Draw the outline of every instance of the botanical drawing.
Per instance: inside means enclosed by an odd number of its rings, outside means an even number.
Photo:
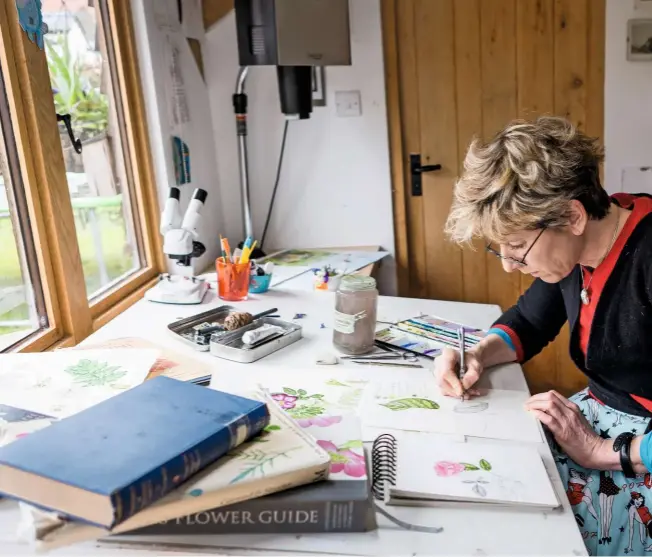
[[[127,371],[121,369],[119,365],[111,365],[106,362],[95,360],[81,359],[76,363],[67,367],[63,370],[73,376],[73,381],[84,387],[103,386],[110,385],[127,374]]]
[[[426,398],[414,397],[410,397],[406,398],[401,398],[389,401],[385,403],[378,403],[382,406],[394,411],[397,411],[413,409],[425,409],[436,410],[440,408],[439,404],[432,400]]]
[[[282,458],[291,458],[289,454],[303,447],[297,446],[278,452],[268,453],[262,449],[250,447],[230,454],[234,457],[243,461],[243,466],[238,474],[228,483],[233,484],[245,479],[264,478],[269,469],[273,469],[275,461]]]
[[[483,497],[487,497],[487,490],[485,486],[494,485],[494,489],[498,491],[504,499],[517,501],[520,500],[524,486],[522,481],[511,479],[495,473],[491,464],[485,459],[480,459],[477,465],[465,462],[447,461],[440,461],[436,463],[434,467],[436,475],[440,477],[449,477],[456,476],[464,472],[480,472],[482,473],[473,479],[460,479],[461,483],[470,485],[473,492],[477,495]]]
[[[317,440],[318,445],[328,452],[331,459],[330,472],[334,474],[341,472],[348,476],[358,478],[366,476],[366,468],[363,447],[363,442],[359,440],[348,441],[338,446],[331,441],[325,440]]]
[[[455,476],[466,471],[476,471],[483,470],[488,472],[492,470],[491,464],[486,459],[481,459],[477,466],[470,463],[462,462],[440,461],[436,463],[434,467],[436,475],[443,477],[448,477]],[[473,480],[460,480],[466,484],[472,484],[472,491],[482,497],[486,497],[487,493],[484,485],[488,485],[490,482],[480,477]]]

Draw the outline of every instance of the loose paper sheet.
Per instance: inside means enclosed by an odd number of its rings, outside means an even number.
[[[458,443],[430,434],[403,433],[396,436],[396,455],[397,463],[396,490],[412,492],[412,496],[418,496],[441,500],[460,500],[490,503],[517,503],[557,508],[559,503],[538,450],[534,447],[474,442]]]
[[[275,266],[272,281],[272,286],[276,286],[301,275],[302,285],[309,288],[312,286],[312,276],[311,269],[320,268],[328,265],[345,273],[352,273],[380,260],[389,254],[384,251],[373,251],[369,252],[359,251],[339,252],[324,250],[310,250],[289,249],[271,255],[258,261],[258,263],[274,262]]]
[[[371,427],[401,430],[463,435],[520,441],[538,442],[542,440],[538,423],[535,418],[524,410],[523,406],[529,396],[526,392],[491,389],[482,390],[481,395],[470,400],[464,401],[443,395],[434,382],[402,380],[374,382],[366,389],[360,409],[365,425]]]
[[[324,427],[335,423],[334,419],[346,414],[355,414],[358,408],[368,381],[363,379],[343,379],[337,372],[305,369],[301,372],[294,371],[269,371],[247,374],[245,378],[236,378],[224,376],[214,376],[210,387],[234,394],[239,394],[253,388],[261,388],[267,390],[279,406],[283,409],[303,427],[314,425]]]
[[[92,344],[76,346],[73,350],[81,350],[115,348],[141,348],[160,350],[160,355],[147,376],[148,380],[160,375],[183,381],[187,381],[211,375],[213,367],[199,360],[171,350],[150,341],[136,337],[122,337]]]
[[[106,349],[102,350],[62,350],[44,353],[6,354],[0,356],[0,403],[61,419],[76,413],[142,383],[159,356],[159,351],[150,349]]]

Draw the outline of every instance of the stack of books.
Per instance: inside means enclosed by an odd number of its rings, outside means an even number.
[[[239,396],[159,375],[86,409],[66,417],[0,447],[0,495],[20,501],[30,509],[35,519],[35,536],[41,549],[52,549],[76,543],[120,535],[168,536],[179,534],[352,532],[373,529],[369,484],[359,419],[354,415],[342,416],[334,428],[296,422],[268,393],[259,390]]]

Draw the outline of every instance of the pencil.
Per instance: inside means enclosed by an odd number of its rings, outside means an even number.
[[[458,329],[459,348],[460,354],[460,361],[459,378],[461,383],[464,376],[465,370],[465,335],[464,328],[463,326]],[[461,399],[463,402],[465,392],[462,386],[462,392]]]

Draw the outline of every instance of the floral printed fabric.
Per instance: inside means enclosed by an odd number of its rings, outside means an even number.
[[[590,555],[649,555],[652,550],[652,512],[649,507],[652,502],[652,479],[650,473],[627,479],[621,471],[602,471],[586,469],[576,464],[556,446],[554,440],[551,444],[554,458],[586,547]],[[580,409],[595,431],[603,438],[616,438],[621,432],[629,431],[637,435],[644,434],[649,419],[623,413],[601,404],[589,395],[587,388],[570,398]]]

